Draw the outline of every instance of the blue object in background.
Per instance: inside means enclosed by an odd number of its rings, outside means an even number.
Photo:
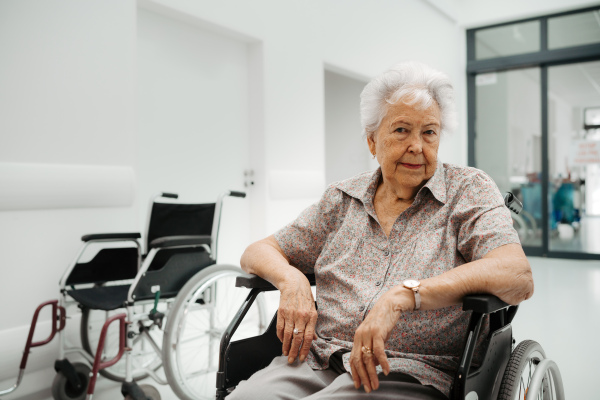
[[[575,220],[574,197],[574,187],[572,183],[564,183],[563,182],[552,198],[553,214],[556,223],[565,223],[570,224]],[[553,222],[553,228],[555,228],[554,224]]]
[[[541,183],[537,182],[521,186],[520,190],[522,195],[523,209],[530,213],[536,221],[539,227],[541,225],[542,215],[542,196]]]

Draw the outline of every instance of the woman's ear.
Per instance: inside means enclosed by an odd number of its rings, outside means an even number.
[[[375,133],[369,133],[367,136],[367,140],[370,152],[374,157],[376,153],[376,146],[375,137]]]

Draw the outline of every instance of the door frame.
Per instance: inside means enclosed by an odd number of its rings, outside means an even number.
[[[551,18],[600,10],[600,6],[595,6],[558,13],[506,22],[469,29],[466,31],[467,47],[467,66],[466,71],[467,77],[468,165],[476,167],[475,141],[476,137],[476,75],[483,73],[502,72],[516,69],[536,67],[540,67],[541,89],[541,116],[542,194],[542,212],[542,247],[523,246],[526,255],[557,258],[600,260],[600,254],[576,252],[550,251],[549,212],[549,168],[548,135],[548,68],[553,66],[600,60],[600,43],[568,47],[552,50],[548,49],[548,22]],[[540,47],[539,51],[529,53],[478,60],[475,53],[475,36],[477,31],[532,21],[540,21]]]

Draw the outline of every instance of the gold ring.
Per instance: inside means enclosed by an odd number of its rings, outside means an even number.
[[[368,355],[372,354],[372,350],[368,347],[366,346],[362,346],[361,350],[362,352],[363,353]]]

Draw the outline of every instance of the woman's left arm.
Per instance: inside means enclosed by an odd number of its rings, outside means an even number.
[[[471,294],[491,294],[510,304],[516,305],[532,296],[534,287],[530,265],[520,245],[516,244],[506,244],[488,252],[483,258],[454,268],[440,275],[422,280],[419,292],[421,296],[421,310],[437,309],[460,304],[464,296]],[[392,288],[380,298],[356,331],[350,362],[352,369],[352,374],[356,388],[363,384],[367,392],[378,388],[379,384],[375,367],[380,364],[385,374],[389,373],[390,367],[385,352],[385,344],[402,313],[414,310],[415,305],[414,292],[400,285]],[[366,352],[362,351],[364,345]]]

